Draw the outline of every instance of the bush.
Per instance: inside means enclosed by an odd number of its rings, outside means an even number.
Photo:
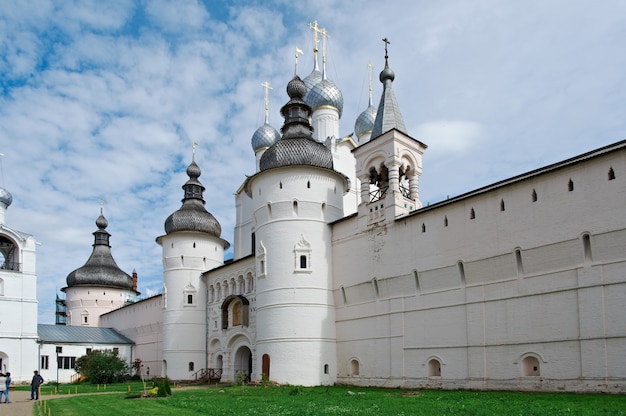
[[[156,389],[156,397],[166,397],[171,395],[171,389],[168,377],[158,378],[153,379],[153,388],[151,391],[151,396],[153,391]]]
[[[93,350],[86,355],[80,357],[76,360],[75,371],[85,376],[88,381],[93,384],[102,384],[123,381],[126,374],[128,373],[129,367],[123,360],[119,358],[117,354],[111,350]]]

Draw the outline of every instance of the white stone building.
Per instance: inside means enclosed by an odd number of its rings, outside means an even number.
[[[16,383],[32,378],[32,371],[37,368],[38,357],[37,332],[37,310],[36,287],[37,283],[36,270],[36,242],[33,236],[12,229],[5,224],[6,211],[12,201],[12,195],[6,190],[0,187],[0,252],[2,256],[0,266],[0,372],[11,372],[12,379]]]
[[[228,381],[242,377],[301,385],[345,384],[408,387],[626,392],[626,191],[626,140],[424,207],[419,198],[419,179],[427,152],[426,144],[409,136],[391,85],[396,77],[386,61],[380,77],[384,89],[377,109],[371,103],[355,122],[354,136],[339,137],[344,95],[319,69],[316,55],[313,72],[302,80],[296,76],[287,85],[289,100],[281,110],[285,119],[281,135],[266,121],[251,137],[256,162],[236,193],[236,220],[232,260],[223,261],[229,243],[222,239],[220,222],[206,210],[200,169],[194,158],[188,168],[182,207],[165,220],[165,234],[156,239],[162,248],[164,269],[163,295],[121,306],[138,289],[125,276],[112,298],[106,298],[107,310],[99,310],[102,297],[92,298],[91,287],[101,289],[112,282],[75,280],[65,289],[73,325],[109,327],[135,342],[130,355],[151,368],[151,373],[183,381],[206,377]],[[108,250],[108,235],[100,222],[93,251]],[[35,322],[26,324],[30,341],[34,340]],[[19,234],[11,234],[11,241],[28,246]],[[80,295],[71,289],[81,282]]]

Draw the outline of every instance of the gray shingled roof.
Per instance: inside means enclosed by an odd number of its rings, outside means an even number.
[[[132,340],[122,335],[111,328],[86,327],[78,326],[71,326],[44,324],[38,324],[38,334],[40,339],[45,343],[81,343],[104,344],[135,344]]]

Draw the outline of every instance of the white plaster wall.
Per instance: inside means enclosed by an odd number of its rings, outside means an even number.
[[[266,274],[258,277],[256,292],[256,306],[257,338],[255,373],[262,374],[262,355],[270,355],[270,379],[283,383],[295,383],[305,385],[333,384],[336,354],[335,343],[334,306],[331,289],[332,283],[331,232],[327,223],[342,216],[343,194],[343,182],[334,172],[300,167],[296,169],[290,168],[273,169],[254,178],[251,186],[255,209],[257,245],[265,246]],[[307,270],[300,270],[298,246],[308,248]],[[330,374],[323,374],[326,363],[331,370]],[[301,362],[309,363],[302,367]]]
[[[333,228],[333,268],[335,295],[337,301],[338,381],[361,384],[445,387],[568,390],[624,391],[626,366],[622,358],[626,352],[626,327],[620,317],[625,315],[626,255],[624,244],[626,217],[620,215],[626,202],[625,178],[607,179],[608,167],[626,173],[623,157],[616,152],[480,193],[426,208],[386,226],[371,227],[361,233],[356,217],[336,223]],[[540,357],[541,377],[521,377],[521,360],[526,353]],[[434,356],[442,361],[442,377],[428,377],[428,360]],[[350,360],[357,358],[361,364],[359,376],[350,376]],[[590,234],[591,259],[585,259],[583,233]],[[535,203],[530,199],[534,188],[539,196]],[[574,182],[574,191],[567,191],[570,177]],[[476,218],[469,219],[472,207]],[[521,261],[518,268],[517,248]]]
[[[18,254],[17,260],[20,264],[22,270],[9,271],[0,269],[0,356],[2,360],[2,366],[1,371],[10,371],[15,384],[26,380],[30,380],[30,376],[37,365],[37,309],[38,303],[36,297],[37,290],[36,285],[37,281],[35,263],[35,240],[31,235],[25,238],[3,224],[0,228],[0,232],[15,243]]]
[[[233,381],[237,370],[235,360],[235,354],[238,348],[244,346],[250,349],[252,353],[253,367],[258,358],[254,355],[256,340],[256,295],[255,288],[256,284],[255,273],[255,257],[249,257],[226,265],[214,271],[210,271],[205,274],[206,283],[209,288],[209,300],[207,306],[207,318],[208,324],[207,339],[208,351],[207,358],[210,368],[221,368],[223,372],[221,382]],[[243,296],[248,302],[249,319],[247,325],[232,326],[232,314],[228,318],[229,325],[227,329],[222,329],[222,306],[227,297],[232,295]],[[257,380],[261,378],[260,374],[253,372],[250,379]],[[228,287],[228,291],[217,290],[225,285]],[[222,359],[218,360],[219,355]]]
[[[87,354],[87,349],[96,350],[113,350],[115,347],[119,349],[118,356],[129,365],[132,363],[132,346],[124,344],[99,344],[82,343],[78,344],[42,344],[39,351],[39,356],[48,356],[48,361],[49,365],[48,369],[39,368],[39,371],[45,382],[53,382],[57,380],[57,359],[56,346],[62,347],[62,352],[58,355],[61,357],[75,357],[76,359]],[[77,374],[75,370],[58,368],[58,383],[67,383],[71,382],[73,376]],[[37,366],[32,369],[28,378],[29,383],[33,375],[33,371],[39,367]],[[40,363],[42,358],[39,358]]]
[[[135,296],[134,292],[130,290],[118,288],[93,286],[74,286],[65,288],[66,298],[66,304],[68,316],[68,325],[77,326],[86,326],[95,327],[102,326],[99,321],[101,315],[124,306],[127,302]],[[85,317],[87,317],[87,322],[85,322]]]
[[[163,309],[163,295],[158,295],[126,306],[103,315],[100,318],[101,327],[113,328],[118,332],[135,342],[133,359],[141,359],[143,367],[142,371],[145,377],[161,376],[162,359]]]
[[[251,254],[252,252],[252,234],[254,227],[253,217],[252,200],[242,189],[241,191],[235,194],[236,210],[236,221],[234,235],[233,253],[234,253],[233,259],[236,260]]]
[[[328,106],[323,106],[314,110],[311,120],[311,124],[313,128],[313,135],[314,139],[321,143],[325,143],[327,138],[331,137],[336,139],[339,138],[339,115],[336,108]]]
[[[193,378],[195,372],[206,367],[206,344],[205,315],[207,299],[205,286],[201,280],[201,273],[223,264],[224,248],[225,241],[204,233],[192,232],[179,232],[158,237],[163,249],[164,279],[163,304],[163,333],[162,372],[173,380],[187,380]],[[192,289],[193,304],[187,304],[187,296]],[[194,363],[193,371],[188,370],[190,361]]]

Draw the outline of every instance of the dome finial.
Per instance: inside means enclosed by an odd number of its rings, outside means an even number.
[[[318,63],[318,46],[319,44],[318,33],[322,33],[321,32],[316,19],[313,23],[309,23],[309,28],[313,30],[314,50],[313,48],[314,56],[314,71],[319,70]]]
[[[323,38],[322,57],[322,80],[323,80],[327,79],[326,68],[326,39],[330,37],[328,33],[325,28],[320,28],[320,34],[321,32]]]
[[[381,40],[385,43],[385,66],[388,67],[388,46],[390,43],[390,42],[386,37]]]
[[[373,74],[373,66],[371,62],[372,61],[368,61],[368,69],[369,75],[368,73],[369,79],[369,97],[368,106],[373,106]]]
[[[269,92],[272,88],[268,82],[269,81],[266,81],[260,86],[264,87],[265,91],[265,124],[269,124]],[[298,53],[299,49],[296,48],[296,70],[297,68],[297,63]]]
[[[192,144],[192,163],[195,162],[195,149],[200,145],[195,141],[193,141]]]
[[[300,49],[297,47],[296,46],[295,55],[295,65],[294,76],[296,76],[298,71],[297,72],[298,66],[298,60],[299,54],[304,54],[304,52]]]

